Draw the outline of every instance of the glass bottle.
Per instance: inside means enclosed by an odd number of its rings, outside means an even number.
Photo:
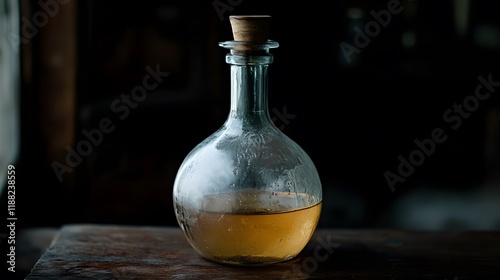
[[[260,265],[284,261],[296,257],[309,241],[317,226],[320,215],[322,202],[322,188],[318,173],[311,159],[301,147],[273,124],[269,113],[267,100],[268,66],[274,61],[269,49],[278,47],[278,42],[267,39],[270,16],[230,16],[234,40],[218,43],[222,47],[230,50],[225,59],[231,69],[231,95],[230,112],[225,122],[218,130],[195,147],[186,157],[179,168],[174,184],[173,195],[176,217],[191,246],[204,258],[219,263],[238,265]]]

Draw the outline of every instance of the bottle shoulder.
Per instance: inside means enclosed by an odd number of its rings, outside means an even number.
[[[223,126],[196,146],[185,159],[176,177],[174,188],[177,189],[181,186],[195,192],[205,191],[209,193],[213,192],[234,190],[242,188],[270,188],[274,191],[282,191],[300,193],[312,192],[314,197],[321,198],[321,180],[313,162],[306,152],[294,141],[280,130],[274,127],[256,128]]]
[[[237,127],[224,124],[216,131],[207,137],[195,147],[191,151],[185,159],[209,162],[222,159],[236,161],[249,160],[254,163],[258,163],[262,165],[277,165],[283,162],[299,161],[299,163],[312,165],[312,161],[304,149],[290,137],[274,126],[258,127]]]

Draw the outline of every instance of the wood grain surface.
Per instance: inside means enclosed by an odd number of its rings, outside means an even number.
[[[263,279],[429,279],[452,280],[477,279],[500,279],[500,232],[410,232],[391,230],[347,230],[319,228],[307,246],[300,255],[291,261],[266,266],[244,267],[226,266],[210,262],[202,258],[190,247],[180,229],[176,228],[117,225],[75,224],[62,227],[50,247],[38,261],[26,279],[30,280],[41,279]]]

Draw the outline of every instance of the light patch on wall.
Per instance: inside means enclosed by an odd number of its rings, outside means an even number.
[[[496,49],[500,47],[500,28],[496,26],[488,25],[480,25],[475,29],[474,36],[474,41],[477,46],[489,49]]]
[[[6,182],[7,166],[11,164],[15,164],[18,154],[19,144],[19,102],[19,68],[19,45],[11,42],[8,35],[14,33],[19,34],[19,10],[18,1],[14,0],[0,0],[0,193],[2,193]]]
[[[347,15],[349,19],[357,20],[362,18],[364,15],[364,13],[362,9],[356,7],[352,7],[348,9],[347,10]]]
[[[406,48],[411,48],[415,46],[416,44],[416,34],[413,32],[404,32],[402,35],[402,45]]]
[[[466,35],[468,23],[470,6],[470,0],[454,0],[454,12],[455,26],[457,35],[461,37]]]

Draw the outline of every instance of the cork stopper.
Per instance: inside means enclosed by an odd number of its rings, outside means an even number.
[[[229,17],[232,29],[233,37],[235,41],[239,41],[253,43],[262,43],[267,41],[270,33],[270,27],[271,15],[233,15]]]

